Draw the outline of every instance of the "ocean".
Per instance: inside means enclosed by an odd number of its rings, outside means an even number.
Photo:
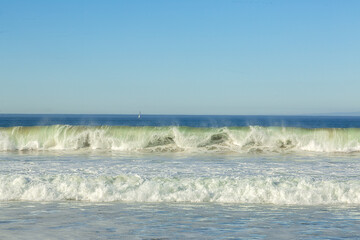
[[[342,116],[207,116],[175,115],[115,115],[40,115],[0,114],[0,239],[344,239],[360,239],[360,117]]]

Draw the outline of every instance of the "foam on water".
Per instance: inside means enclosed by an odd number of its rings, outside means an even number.
[[[122,175],[114,177],[105,176],[93,177],[76,176],[72,175],[44,176],[11,176],[1,175],[0,180],[0,201],[57,201],[68,200],[98,202],[110,202],[114,201],[131,202],[202,202],[235,203],[278,204],[311,205],[334,204],[360,204],[360,181],[356,180],[339,181],[333,180],[325,180],[303,179],[292,177],[267,177],[233,178],[226,177],[210,178],[156,178],[148,179],[133,175]]]
[[[80,149],[87,150],[107,150],[133,152],[135,151],[162,152],[180,151],[189,152],[261,152],[265,151],[276,152],[299,151],[322,152],[355,152],[360,151],[360,129],[356,128],[338,129],[333,128],[321,129],[314,129],[275,127],[261,127],[257,126],[247,127],[213,128],[169,127],[135,127],[113,126],[102,126],[98,127],[84,126],[56,125],[52,126],[18,127],[0,128],[0,151],[50,150],[76,150]]]
[[[7,201],[58,201],[67,200],[101,202],[110,202],[114,201],[131,202],[199,202],[234,203],[279,204],[308,205],[337,204],[360,204],[360,182],[356,180],[337,181],[333,180],[320,180],[291,177],[263,177],[233,178],[228,177],[190,178],[162,178],[158,177],[152,178],[145,178],[135,175],[104,176],[92,177],[69,175],[46,175],[42,176],[2,175],[0,179],[0,201]]]

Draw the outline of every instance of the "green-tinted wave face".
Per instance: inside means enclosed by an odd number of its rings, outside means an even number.
[[[247,127],[213,128],[169,127],[138,127],[116,126],[101,126],[97,127],[85,126],[54,125],[53,126],[20,127],[0,128],[0,151],[47,150],[75,150],[79,149],[88,150],[108,150],[130,152],[237,152],[241,153],[256,152],[354,152],[360,151],[360,129],[314,129],[271,127],[259,127],[255,126]]]

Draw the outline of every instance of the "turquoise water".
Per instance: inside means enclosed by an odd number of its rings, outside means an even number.
[[[188,121],[192,123],[173,126],[154,123],[165,122],[169,117],[157,116],[151,125],[139,126],[136,117],[132,120],[134,124],[121,124],[121,116],[114,117],[115,125],[105,124],[91,124],[79,126],[73,121],[80,121],[80,117],[72,119],[72,126],[65,117],[43,120],[41,124],[31,116],[19,116],[17,122],[22,122],[25,127],[9,125],[10,119],[2,116],[3,123],[0,127],[0,239],[218,239],[240,238],[249,239],[357,239],[360,234],[360,156],[359,152],[360,132],[352,122],[353,118],[300,118],[296,126],[292,126],[297,117],[272,117],[273,126],[242,126],[245,117],[214,117],[213,121],[239,123],[226,126],[208,126],[210,116],[178,118],[177,122]],[[260,117],[258,121],[270,122],[269,118]],[[333,124],[341,125],[343,120],[343,128],[332,128]],[[312,128],[305,127],[311,121],[315,122]],[[129,116],[125,116],[125,123],[131,123]],[[55,124],[46,125],[45,120]]]

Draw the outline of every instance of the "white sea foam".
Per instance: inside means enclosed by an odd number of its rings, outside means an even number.
[[[237,178],[224,177],[212,178],[145,178],[135,175],[122,175],[114,177],[106,176],[91,177],[68,175],[43,176],[1,175],[0,180],[0,201],[61,201],[66,200],[100,202],[120,201],[125,202],[193,202],[240,203],[273,204],[309,205],[340,204],[360,204],[360,182],[356,180],[339,181],[335,180],[320,180],[289,177],[259,177]]]
[[[82,126],[54,125],[54,126],[22,127],[0,128],[0,151],[51,150],[76,150],[80,149],[91,150],[105,150],[135,152],[133,151],[164,152],[178,151],[193,152],[285,152],[293,151],[322,152],[360,152],[360,129],[309,129],[297,128],[261,127],[209,128],[171,127],[140,127],[102,126],[98,127]]]

